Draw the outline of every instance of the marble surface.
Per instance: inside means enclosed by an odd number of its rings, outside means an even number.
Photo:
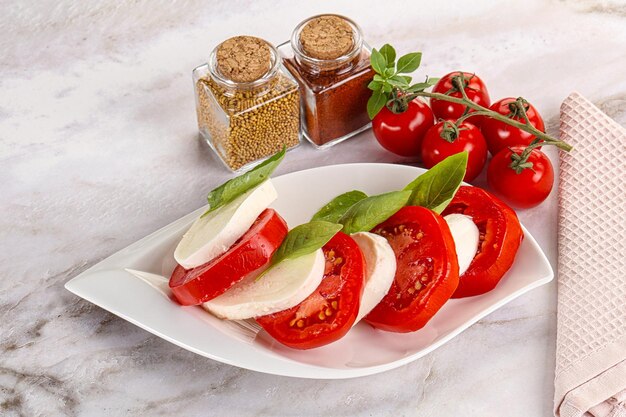
[[[371,45],[393,42],[401,52],[420,50],[425,54],[419,76],[463,69],[477,72],[487,81],[493,98],[522,94],[542,111],[553,134],[558,130],[558,104],[576,89],[622,123],[626,123],[626,4],[622,1],[584,0],[580,1],[466,2],[351,2],[155,1],[142,0],[134,2],[0,2],[0,283],[0,416],[242,415],[477,416],[550,416],[553,391],[555,323],[555,283],[532,291],[487,317],[435,352],[407,366],[378,375],[351,380],[323,381],[294,379],[256,373],[221,364],[180,349],[68,293],[62,285],[94,263],[202,205],[207,191],[230,176],[197,137],[190,69],[203,62],[213,46],[221,39],[244,32],[278,43],[286,39],[297,21],[320,12],[339,12],[359,21]],[[325,153],[306,145],[291,153],[277,174],[322,165],[350,162],[405,162],[380,149],[370,131]],[[556,260],[556,192],[536,209],[519,213],[554,265]]]

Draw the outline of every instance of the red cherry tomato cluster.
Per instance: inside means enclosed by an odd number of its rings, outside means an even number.
[[[430,168],[450,155],[464,151],[468,152],[468,165],[464,180],[470,182],[482,172],[487,160],[487,150],[492,156],[487,172],[487,180],[493,192],[510,205],[517,208],[528,208],[540,204],[551,192],[554,176],[551,162],[536,144],[523,155],[524,150],[536,139],[534,135],[487,115],[472,116],[464,104],[432,98],[429,106],[419,98],[414,98],[403,113],[394,113],[385,106],[372,120],[373,131],[379,143],[386,149],[401,156],[421,158],[426,167]],[[544,120],[532,104],[524,102],[524,112],[520,111],[516,98],[504,98],[492,104],[485,83],[475,74],[459,71],[446,74],[433,88],[433,92],[456,98],[466,97],[473,102],[517,122],[526,124],[525,113],[531,125],[541,132],[545,132]],[[527,158],[520,164],[513,163],[527,153]]]

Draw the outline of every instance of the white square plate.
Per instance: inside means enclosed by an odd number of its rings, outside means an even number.
[[[217,319],[199,307],[182,307],[168,297],[166,281],[174,268],[173,251],[182,235],[201,212],[202,208],[174,222],[111,256],[68,282],[65,287],[73,293],[146,330],[185,349],[224,363],[261,372],[295,377],[332,379],[357,377],[386,371],[414,361],[437,348],[483,317],[524,293],[552,280],[553,272],[547,259],[534,239],[527,230],[513,266],[494,290],[483,295],[467,298],[450,300],[422,330],[407,334],[397,334],[376,330],[364,323],[357,324],[343,339],[324,347],[305,351],[292,350],[274,341],[252,321],[236,322]],[[401,165],[363,163],[328,166],[288,174],[272,179],[279,196],[273,206],[292,227],[305,222],[323,205],[338,194],[355,189],[374,194],[400,189],[425,170]],[[143,271],[134,274],[126,270]]]

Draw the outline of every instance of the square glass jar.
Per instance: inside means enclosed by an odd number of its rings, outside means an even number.
[[[307,57],[298,44],[298,37],[303,25],[319,16],[315,16],[303,22],[295,29],[291,40],[278,46],[279,53],[283,59],[283,64],[298,81],[302,98],[301,122],[303,136],[317,148],[326,148],[339,143],[371,127],[371,123],[367,111],[367,102],[372,92],[367,87],[375,73],[370,64],[371,47],[362,39],[360,28],[349,19],[339,16],[350,24],[353,28],[355,40],[353,49],[345,55],[331,60],[321,60]]]
[[[200,133],[226,167],[235,172],[247,171],[278,151],[284,146],[289,150],[299,146],[301,137],[300,124],[300,95],[297,82],[283,66],[276,50],[272,47],[272,65],[270,71],[261,79],[248,83],[234,82],[226,79],[216,70],[215,51],[211,54],[209,62],[194,69],[192,74],[194,84],[198,125]]]

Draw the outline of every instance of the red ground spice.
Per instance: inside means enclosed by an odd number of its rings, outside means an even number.
[[[371,92],[367,87],[375,73],[370,65],[370,53],[364,48],[360,55],[345,66],[337,70],[325,71],[318,73],[312,73],[310,69],[304,67],[293,58],[284,58],[284,63],[293,76],[298,79],[300,86],[303,103],[304,124],[303,128],[306,135],[313,143],[320,146],[349,134],[361,128],[370,122],[366,108]]]

